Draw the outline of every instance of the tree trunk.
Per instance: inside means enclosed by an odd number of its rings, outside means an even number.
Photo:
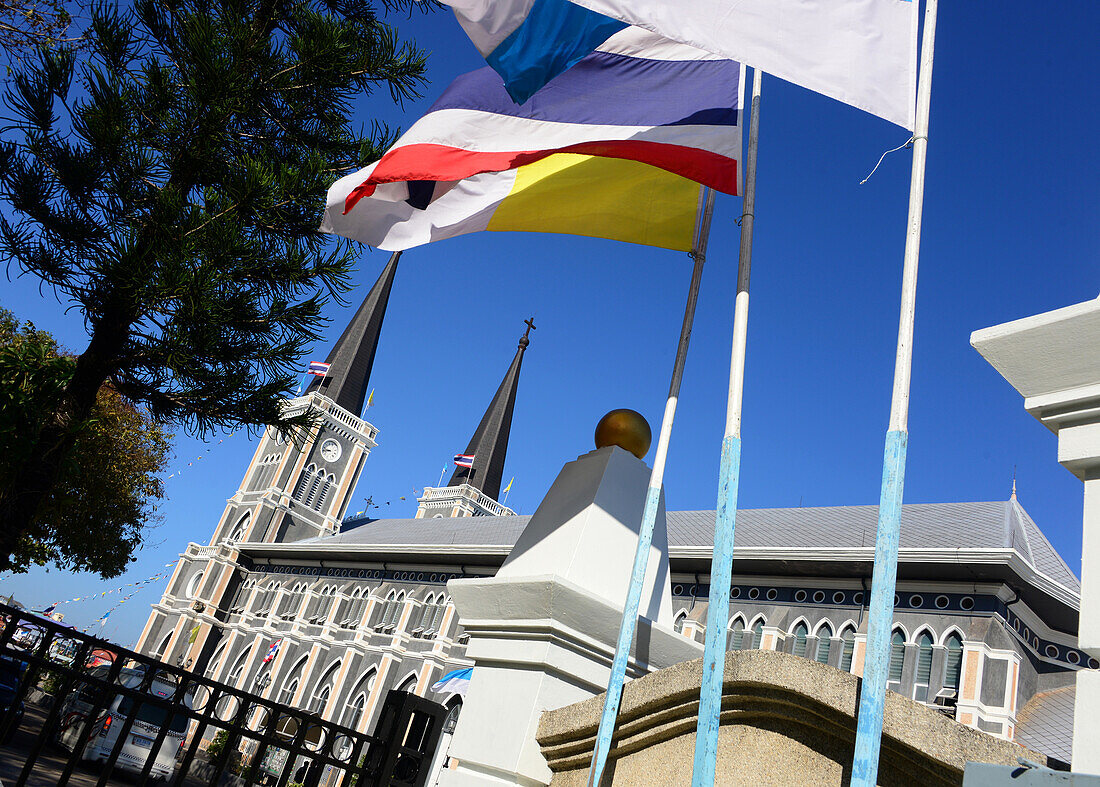
[[[35,528],[37,514],[44,501],[49,498],[58,480],[60,472],[76,441],[78,428],[90,415],[100,389],[109,377],[128,338],[129,322],[104,319],[97,326],[86,350],[77,360],[76,368],[59,405],[38,435],[37,449],[23,465],[15,470],[6,488],[0,488],[0,571],[11,569],[20,541]]]

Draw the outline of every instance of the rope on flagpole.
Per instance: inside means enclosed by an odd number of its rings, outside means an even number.
[[[864,185],[875,173],[887,155],[912,146],[916,140],[916,136],[911,136],[905,143],[893,149],[884,152],[872,170],[864,179],[860,181],[859,185]],[[926,137],[921,138],[926,139]]]

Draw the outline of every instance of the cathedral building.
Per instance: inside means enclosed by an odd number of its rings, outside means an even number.
[[[459,712],[461,696],[433,694],[430,687],[450,670],[472,666],[465,656],[466,638],[446,589],[449,579],[494,576],[529,519],[498,503],[520,371],[534,325],[531,321],[467,449],[471,467],[458,467],[445,487],[425,488],[414,519],[378,519],[346,513],[361,471],[376,443],[377,429],[360,417],[388,300],[401,254],[394,254],[329,355],[330,371],[286,407],[315,414],[320,426],[303,440],[268,429],[206,545],[188,544],[160,601],[154,604],[137,649],[224,682],[364,731],[372,729],[387,691],[396,688],[428,697]],[[932,706],[965,724],[1069,763],[1076,670],[1100,666],[1076,646],[1081,584],[1013,494],[1008,501],[912,504],[903,507],[890,689]],[[779,649],[861,675],[877,516],[874,505],[739,511],[727,644],[730,649]],[[714,511],[671,511],[666,515],[676,631],[701,641],[705,625]]]

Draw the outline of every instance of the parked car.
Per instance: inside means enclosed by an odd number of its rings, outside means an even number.
[[[15,703],[26,667],[26,662],[5,655],[0,657],[0,726],[0,744],[5,744],[10,741],[21,724],[25,711],[25,706],[22,700]],[[14,702],[16,711],[9,722],[5,725],[3,720],[7,719]]]
[[[60,727],[56,735],[57,743],[71,751],[80,750],[81,759],[90,762],[106,762],[114,749],[127,719],[134,714],[132,724],[116,760],[115,767],[139,774],[152,757],[151,778],[165,781],[173,772],[179,753],[183,746],[188,723],[186,715],[172,712],[161,703],[141,702],[127,694],[114,690],[106,681],[109,669],[106,664],[89,670],[89,675],[102,681],[82,681],[62,702]],[[146,690],[151,697],[170,698],[174,696],[177,688],[172,678],[165,673],[153,677]],[[138,689],[144,681],[145,669],[125,668],[119,674],[117,683],[128,689]],[[154,753],[153,748],[160,731],[167,727],[161,746]],[[89,728],[85,723],[96,707],[101,707]]]

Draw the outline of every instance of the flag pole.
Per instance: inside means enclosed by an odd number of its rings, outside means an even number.
[[[907,231],[903,269],[901,303],[889,426],[886,434],[879,514],[868,621],[868,632],[859,707],[851,782],[852,787],[873,787],[877,782],[884,705],[889,663],[907,444],[907,422],[911,375],[916,286],[920,244],[937,5],[937,0],[926,0],[913,144],[913,154]]]
[[[740,433],[747,335],[749,288],[751,265],[762,76],[761,69],[754,68],[749,136],[746,160],[746,181],[743,208],[725,434],[722,445],[720,472],[704,651],[692,781],[693,787],[710,787],[714,785],[728,620],[741,449]]]
[[[696,230],[691,254],[694,263],[675,361],[641,522],[633,567],[618,638],[590,768],[588,784],[592,787],[600,784],[615,728],[630,651],[634,638],[646,571],[650,558],[653,531],[660,501],[667,454],[696,308],[716,192],[704,187],[700,192]]]

